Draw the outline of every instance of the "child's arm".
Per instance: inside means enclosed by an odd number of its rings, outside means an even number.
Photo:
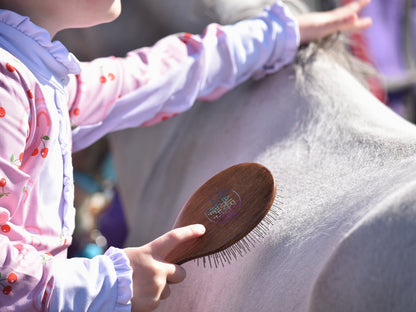
[[[206,100],[214,100],[239,84],[254,76],[258,78],[277,71],[283,66],[291,62],[296,54],[299,41],[297,24],[287,8],[278,2],[262,13],[259,17],[226,26],[214,24],[209,25],[201,36],[185,33],[167,37],[159,41],[152,47],[140,49],[130,52],[126,58],[104,58],[82,64],[82,72],[77,78],[72,80],[68,88],[70,96],[70,111],[73,124],[78,126],[73,132],[74,143],[73,147],[74,151],[87,146],[107,133],[131,127],[155,124],[185,111],[190,108],[197,99]]]
[[[202,35],[181,34],[177,36],[170,36],[159,41],[154,46],[133,51],[125,58],[103,58],[90,63],[82,63],[83,71],[77,78],[72,80],[69,87],[70,95],[70,111],[73,124],[80,127],[74,131],[74,151],[87,146],[107,133],[127,128],[153,124],[167,119],[190,108],[197,99],[206,100],[214,100],[251,77],[259,78],[277,71],[283,66],[293,61],[300,41],[304,43],[338,31],[359,30],[371,24],[371,20],[356,18],[361,9],[368,4],[368,0],[360,0],[354,3],[332,11],[323,13],[311,13],[294,18],[286,7],[279,2],[273,5],[260,16],[249,20],[242,21],[234,25],[222,26],[214,24],[208,26]]]

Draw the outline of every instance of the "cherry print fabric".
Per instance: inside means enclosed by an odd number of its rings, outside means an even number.
[[[131,269],[123,250],[111,248],[103,255],[90,259],[77,258],[67,259],[66,254],[74,227],[73,184],[71,152],[87,146],[109,132],[131,127],[152,125],[172,117],[190,108],[196,99],[213,100],[251,77],[259,78],[275,71],[292,61],[297,50],[299,38],[297,26],[286,8],[278,2],[258,18],[228,26],[209,25],[203,35],[181,34],[164,38],[153,46],[132,51],[124,58],[102,58],[82,64],[59,42],[51,42],[49,35],[45,30],[35,25],[27,18],[6,10],[0,10],[0,158],[0,310],[5,311],[130,311],[130,299],[132,294]]]

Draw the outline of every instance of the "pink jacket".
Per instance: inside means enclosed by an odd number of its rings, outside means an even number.
[[[0,10],[0,271],[0,311],[129,311],[132,292],[132,271],[123,250],[111,248],[103,255],[91,259],[77,258],[67,259],[66,254],[74,227],[73,184],[71,151],[84,148],[109,132],[130,127],[150,125],[170,118],[190,108],[196,99],[213,100],[252,76],[259,77],[276,71],[284,65],[292,61],[297,50],[299,38],[297,26],[286,8],[278,2],[258,18],[228,26],[209,25],[202,36],[187,34],[166,37],[151,47],[132,51],[124,58],[109,57],[82,64],[59,42],[52,42],[47,31],[35,25],[27,18],[6,10]]]

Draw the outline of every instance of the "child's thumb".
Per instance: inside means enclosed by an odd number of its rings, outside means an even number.
[[[203,235],[206,231],[205,227],[201,224],[193,224],[185,227],[177,228],[168,232],[156,239],[150,243],[150,248],[151,246],[153,256],[159,257],[163,259],[172,251],[179,246],[187,241],[197,238]]]

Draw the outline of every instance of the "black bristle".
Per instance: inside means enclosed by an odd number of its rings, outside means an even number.
[[[221,264],[224,268],[226,263],[231,264],[232,261],[237,260],[240,255],[242,257],[251,251],[251,248],[255,248],[256,245],[262,242],[277,220],[282,210],[281,206],[284,204],[281,202],[282,196],[276,195],[273,205],[261,222],[248,234],[237,242],[224,250],[207,256],[202,257],[202,263],[205,269],[208,263],[211,269],[214,265],[216,269]],[[199,259],[196,259],[197,264],[199,267]],[[205,259],[208,258],[208,261]]]

